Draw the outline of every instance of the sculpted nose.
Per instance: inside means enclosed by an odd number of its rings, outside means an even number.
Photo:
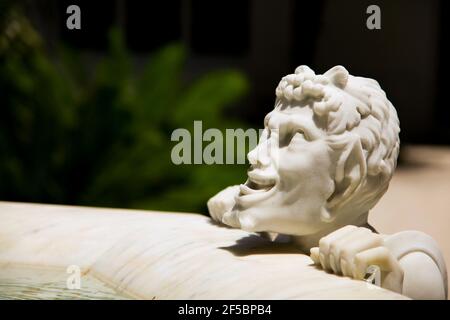
[[[266,167],[270,165],[270,158],[268,152],[268,150],[265,144],[261,144],[248,153],[247,157],[249,161],[249,162],[252,166],[261,167]]]
[[[256,150],[258,147],[258,146],[256,147],[247,154],[247,159],[248,157],[249,163],[253,166],[255,166],[257,163],[257,154]]]

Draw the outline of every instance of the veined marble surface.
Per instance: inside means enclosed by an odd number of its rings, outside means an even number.
[[[77,289],[64,289],[62,272],[70,265],[77,265],[83,270],[79,298],[108,299],[112,298],[169,299],[407,299],[400,295],[363,282],[327,273],[314,267],[309,256],[299,253],[295,247],[287,244],[276,244],[245,231],[216,226],[208,217],[195,214],[63,206],[0,202],[0,297],[7,298],[17,295],[17,286],[46,287],[58,286],[58,298],[77,298]],[[44,298],[54,298],[48,291]],[[28,297],[19,290],[21,297]],[[49,270],[60,270],[57,274]]]

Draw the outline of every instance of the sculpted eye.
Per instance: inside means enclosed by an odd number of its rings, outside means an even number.
[[[306,135],[303,131],[299,130],[300,131],[297,131],[294,135],[293,139],[298,138],[296,139],[308,140],[307,136]]]
[[[293,146],[298,143],[303,143],[307,141],[308,141],[308,139],[304,132],[300,130],[293,133],[290,140],[288,144],[289,146]]]
[[[294,139],[294,141],[299,140],[307,140],[307,138],[304,132],[302,131],[296,131],[291,140],[291,143]]]

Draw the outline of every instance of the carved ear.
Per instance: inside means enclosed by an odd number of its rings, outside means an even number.
[[[342,89],[346,86],[348,80],[349,74],[347,70],[342,66],[338,65],[328,70],[324,75],[324,76],[328,77],[333,84],[338,87]]]
[[[359,139],[355,139],[346,144],[340,152],[337,158],[337,162],[335,174],[335,190],[328,200],[327,205],[327,209],[329,217],[328,219],[334,219],[334,216],[340,207],[342,207],[349,200],[361,183],[367,172],[367,167],[361,143]]]
[[[313,70],[307,66],[306,65],[302,65],[298,67],[297,67],[295,71],[295,74],[306,74],[312,76],[316,75],[315,74]]]

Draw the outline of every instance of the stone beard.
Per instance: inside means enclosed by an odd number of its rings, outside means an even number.
[[[291,74],[283,77],[276,89],[275,109],[264,118],[264,130],[258,146],[247,154],[250,165],[247,181],[243,184],[230,187],[222,191],[208,201],[208,207],[211,217],[216,221],[251,232],[261,232],[291,235],[302,250],[309,251],[314,262],[329,271],[359,279],[363,278],[367,267],[377,264],[383,272],[382,286],[415,298],[423,298],[424,290],[428,290],[425,298],[445,298],[447,294],[447,279],[445,263],[435,242],[428,236],[415,230],[389,236],[377,234],[367,223],[368,213],[386,191],[395,169],[399,150],[399,122],[396,111],[377,82],[372,79],[352,76],[342,65],[332,68],[322,75],[316,75],[308,66],[300,66]],[[413,277],[411,273],[416,267],[423,267],[433,275]],[[420,251],[417,247],[426,248]]]

